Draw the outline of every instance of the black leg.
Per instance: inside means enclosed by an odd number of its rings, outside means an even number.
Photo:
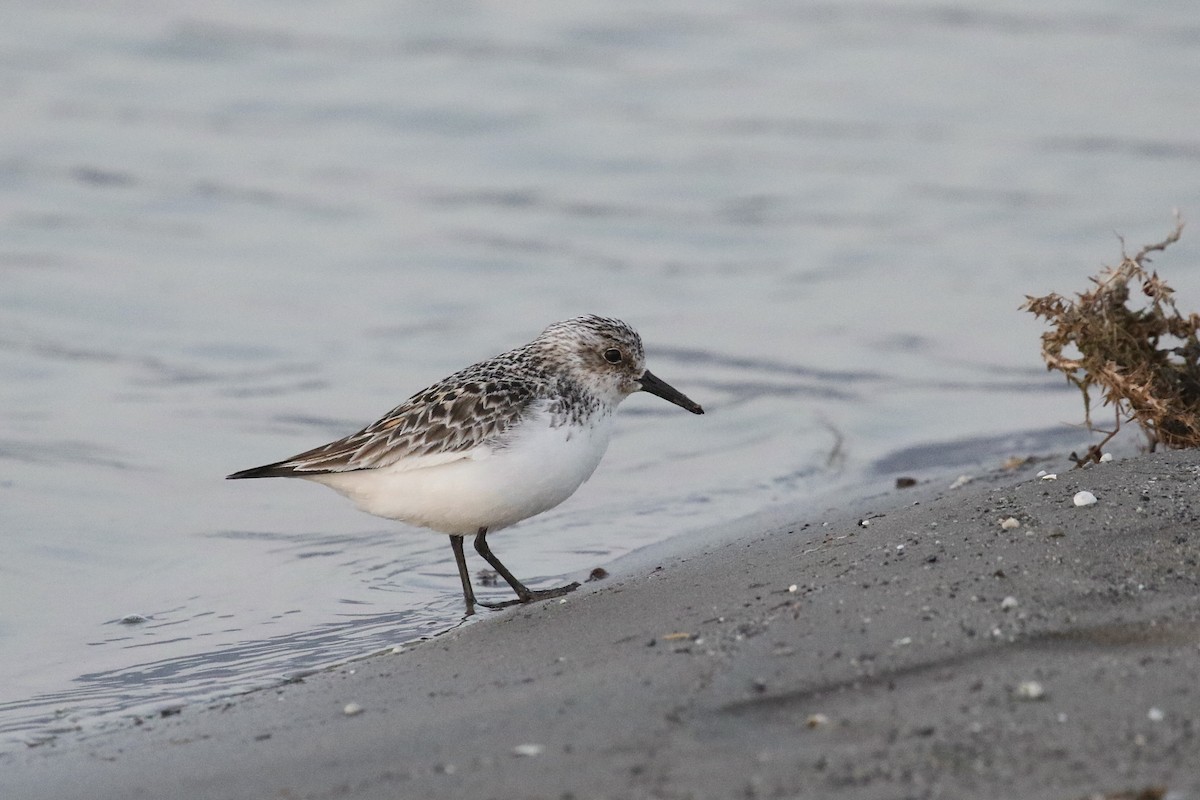
[[[506,581],[514,590],[522,602],[528,602],[531,598],[531,593],[499,560],[491,550],[486,541],[487,527],[482,527],[477,533],[474,544],[476,550]]]
[[[476,536],[474,544],[477,551],[509,584],[517,595],[519,600],[503,603],[493,604],[480,602],[480,604],[492,608],[501,608],[518,603],[526,603],[536,600],[561,596],[577,589],[579,585],[576,581],[564,586],[551,589],[531,591],[514,576],[499,560],[491,550],[486,541],[487,527],[481,527]]]
[[[449,535],[462,585],[466,609],[466,616],[474,614],[474,606],[476,602],[466,563],[463,547],[464,536]]]

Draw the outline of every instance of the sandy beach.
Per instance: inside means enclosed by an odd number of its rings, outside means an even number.
[[[865,503],[788,521],[763,517],[708,540],[681,540],[617,563],[611,576],[565,599],[500,612],[423,643],[307,677],[303,681],[87,735],[70,734],[0,759],[0,795],[6,798],[467,798],[984,797],[989,798],[1200,797],[1200,688],[1199,456],[1192,452],[1135,457],[1076,471],[1054,460],[950,489],[943,483],[889,492]],[[1076,507],[1072,497],[1085,489],[1097,497],[1095,505]],[[1039,479],[1036,469],[1057,471],[1057,480]]]

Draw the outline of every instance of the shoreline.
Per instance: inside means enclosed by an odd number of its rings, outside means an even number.
[[[1164,786],[1180,798],[1200,796],[1200,687],[1200,498],[1200,454],[1177,452],[1129,458],[1072,472],[1061,460],[981,478],[957,490],[927,485],[854,502],[856,506],[787,521],[774,511],[692,540],[684,537],[617,561],[610,577],[563,599],[508,610],[390,654],[372,656],[287,684],[88,735],[64,735],[39,747],[0,756],[0,795],[17,798],[280,797],[991,797],[1071,798]],[[1100,502],[1076,508],[1071,497],[1081,489],[1093,492]],[[1059,472],[1056,481],[1038,480],[1037,468]]]

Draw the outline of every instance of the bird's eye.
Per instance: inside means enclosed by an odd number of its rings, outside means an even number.
[[[619,349],[611,348],[605,351],[603,355],[608,362],[614,364],[620,363],[622,360],[622,355]]]

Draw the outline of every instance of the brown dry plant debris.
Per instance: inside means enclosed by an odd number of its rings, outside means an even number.
[[[1113,406],[1117,425],[1100,444],[1093,445],[1083,457],[1074,457],[1078,466],[1099,460],[1101,448],[1119,429],[1122,423],[1132,420],[1142,428],[1153,451],[1159,443],[1169,448],[1200,447],[1200,343],[1197,338],[1200,314],[1181,315],[1172,298],[1173,290],[1154,272],[1147,272],[1150,254],[1163,251],[1179,239],[1183,225],[1177,217],[1175,229],[1164,241],[1144,247],[1132,257],[1123,252],[1119,267],[1106,267],[1098,276],[1090,278],[1095,287],[1071,300],[1054,293],[1041,297],[1028,296],[1022,308],[1049,322],[1051,329],[1042,335],[1042,355],[1048,369],[1061,371],[1083,394],[1085,421],[1089,430],[1098,430],[1092,423],[1093,388],[1098,390],[1105,406]],[[1129,287],[1130,282],[1137,282],[1146,301],[1138,303]]]

